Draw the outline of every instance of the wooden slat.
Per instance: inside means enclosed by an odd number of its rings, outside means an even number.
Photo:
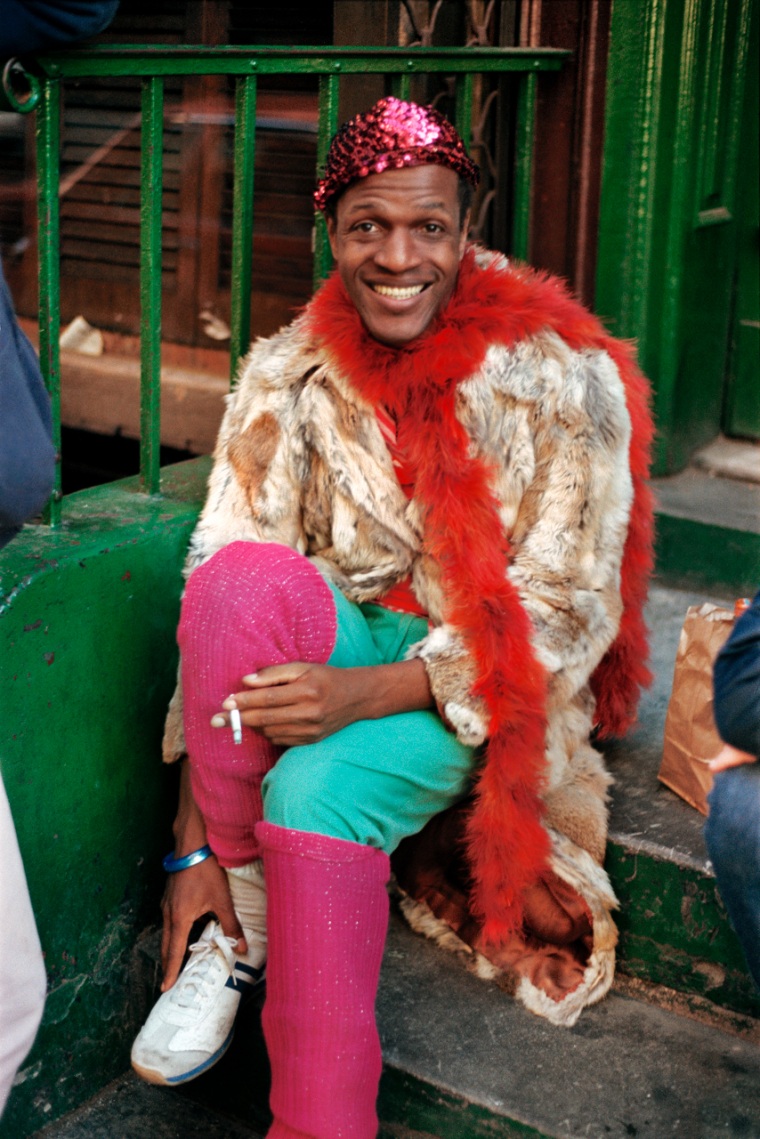
[[[87,184],[100,183],[104,185],[120,188],[126,186],[139,188],[140,182],[140,172],[138,167],[115,167],[107,165],[101,163],[88,171],[86,178],[81,181]],[[164,166],[164,191],[177,191],[181,180],[179,170],[168,170]],[[66,173],[76,169],[73,165],[64,169]]]
[[[140,209],[108,203],[99,212],[101,216],[95,221],[91,202],[79,202],[74,198],[68,197],[61,203],[61,217],[70,219],[64,230],[68,234],[86,236],[91,235],[93,239],[134,241],[134,235],[129,231],[140,225]],[[176,212],[164,210],[162,214],[162,224],[167,231],[176,230],[178,223]],[[119,227],[124,227],[124,237],[119,237]],[[77,225],[78,219],[84,219],[85,225]],[[170,246],[173,239],[168,242]]]
[[[137,267],[139,263],[139,249],[132,244],[109,243],[99,242],[96,251],[94,243],[85,241],[75,236],[71,237],[64,235],[61,242],[61,256],[90,262],[93,266],[101,263],[105,274],[112,263]],[[174,269],[176,265],[176,250],[166,250],[163,268],[164,272]]]
[[[133,168],[139,160],[139,148],[132,148],[120,146],[110,151],[100,162],[104,167],[115,168],[122,167]],[[67,165],[76,165],[86,162],[91,156],[93,148],[76,145],[71,145],[65,149],[63,158]],[[163,168],[170,170],[179,170],[179,153],[175,151],[166,151]]]
[[[114,184],[92,183],[89,179],[78,183],[69,193],[64,196],[66,202],[89,203],[96,204],[107,208],[139,206],[139,191],[137,187]],[[165,211],[174,212],[178,209],[178,195],[176,188],[164,193],[163,199]],[[62,203],[62,212],[67,208]],[[91,206],[89,216],[93,217]]]
[[[119,263],[108,255],[110,251],[106,250],[104,260],[90,261],[80,256],[68,257],[62,253],[61,260],[62,275],[89,283],[82,299],[83,303],[78,306],[92,323],[97,324],[106,320],[97,302],[97,292],[93,292],[93,286],[106,282],[116,283],[131,286],[127,300],[135,306],[139,281],[139,266],[126,263]],[[174,282],[175,272],[175,264],[166,265],[162,277],[164,288],[170,288]],[[77,313],[69,312],[69,320]]]

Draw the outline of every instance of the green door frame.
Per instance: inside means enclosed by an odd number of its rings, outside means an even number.
[[[685,465],[692,451],[721,429],[723,375],[710,377],[714,390],[683,365],[688,333],[700,316],[691,294],[693,282],[688,273],[689,250],[695,229],[711,230],[732,245],[728,257],[736,257],[737,226],[732,215],[738,162],[742,105],[752,13],[756,0],[614,0],[611,25],[597,278],[596,308],[614,334],[637,340],[640,363],[652,381],[658,434],[655,456],[655,474],[670,473]],[[704,80],[697,36],[711,30],[710,21],[727,13],[734,22],[734,52],[730,68],[724,67],[714,77],[723,109],[721,123],[714,122],[722,159],[724,208],[707,211],[699,202],[698,178],[702,178],[702,149],[698,118]],[[724,350],[729,346],[731,285],[720,302],[725,311]]]

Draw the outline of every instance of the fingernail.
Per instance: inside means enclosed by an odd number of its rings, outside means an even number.
[[[237,703],[235,699],[234,695],[229,695],[222,703],[222,707],[227,710],[233,709],[237,707]]]
[[[224,717],[219,714],[215,714],[211,719],[210,723],[212,727],[217,728],[226,726],[226,721]]]
[[[242,679],[244,683],[252,683],[256,681],[258,677],[256,673],[252,673],[243,677]]]

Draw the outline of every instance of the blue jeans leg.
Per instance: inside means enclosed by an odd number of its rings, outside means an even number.
[[[705,829],[705,838],[720,892],[743,948],[749,969],[756,985],[760,990],[760,762],[726,770],[717,775],[708,800],[709,814]]]

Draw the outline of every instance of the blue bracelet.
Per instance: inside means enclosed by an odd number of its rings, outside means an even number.
[[[191,867],[207,859],[212,853],[211,847],[207,844],[202,847],[180,858],[175,858],[172,851],[163,858],[163,868],[168,873],[175,873]]]

